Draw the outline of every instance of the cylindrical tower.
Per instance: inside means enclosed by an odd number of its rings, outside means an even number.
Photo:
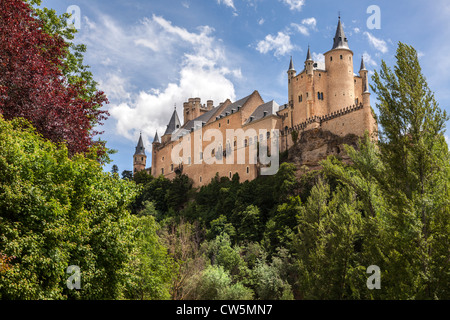
[[[348,40],[345,35],[340,19],[339,20],[332,50],[324,54],[325,58],[325,64],[327,72],[327,77],[328,95],[327,104],[328,112],[331,113],[355,104],[354,79],[353,54],[348,45]]]
[[[288,104],[292,109],[294,101],[293,92],[293,80],[296,75],[296,71],[293,65],[293,61],[291,56],[291,58],[289,68],[288,72],[287,70],[288,76],[288,96],[289,102]]]

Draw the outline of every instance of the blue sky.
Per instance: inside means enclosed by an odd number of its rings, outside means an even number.
[[[309,44],[315,59],[321,59],[321,54],[331,49],[339,12],[352,50],[355,56],[355,73],[359,70],[360,57],[364,55],[369,71],[379,70],[382,60],[392,67],[398,41],[414,46],[419,53],[423,72],[441,107],[450,112],[450,60],[448,56],[450,52],[450,1],[444,0],[427,1],[423,0],[376,1],[354,0],[153,0],[104,1],[95,0],[43,0],[43,6],[54,8],[61,15],[71,4],[80,8],[79,30],[76,41],[88,45],[85,59],[99,84],[100,89],[106,92],[110,102],[106,107],[111,115],[104,125],[102,139],[108,141],[107,146],[119,152],[112,156],[113,162],[104,169],[109,171],[114,163],[121,170],[132,170],[132,157],[141,130],[142,131],[148,157],[147,164],[151,163],[151,142],[156,130],[162,134],[176,104],[182,121],[182,104],[190,97],[200,97],[205,104],[208,99],[214,100],[214,106],[227,99],[235,100],[247,96],[257,89],[265,101],[275,100],[279,105],[287,102],[287,71],[291,55],[297,71],[301,72]],[[367,7],[377,4],[381,13],[381,29],[369,29]],[[376,97],[372,95],[372,103],[375,108]]]

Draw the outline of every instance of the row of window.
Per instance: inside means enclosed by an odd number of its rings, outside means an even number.
[[[317,95],[318,100],[324,100],[324,96],[323,92],[318,92]],[[299,101],[300,103],[303,102],[303,95],[300,95],[299,97]],[[310,96],[309,95],[309,93],[306,93],[306,97]]]

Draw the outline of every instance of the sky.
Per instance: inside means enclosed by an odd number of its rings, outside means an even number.
[[[264,101],[275,100],[279,105],[287,103],[287,71],[291,55],[298,73],[303,70],[307,50],[310,45],[314,61],[323,59],[323,54],[331,49],[339,14],[351,49],[354,53],[355,73],[359,70],[360,57],[364,56],[366,66],[370,74],[380,69],[382,59],[390,66],[394,66],[398,41],[411,45],[418,51],[421,65],[429,85],[441,107],[450,113],[450,40],[450,0],[398,0],[394,1],[338,0],[129,0],[43,0],[42,6],[55,9],[59,15],[68,11],[74,13],[74,25],[79,29],[74,42],[86,44],[85,63],[89,65],[100,90],[106,92],[109,102],[104,108],[109,111],[110,117],[100,129],[108,148],[118,151],[110,157],[114,161],[103,169],[108,172],[114,164],[118,166],[120,174],[124,170],[132,170],[132,158],[141,131],[147,154],[147,167],[151,165],[151,143],[156,132],[163,134],[175,107],[182,122],[183,120],[182,104],[192,97],[200,97],[203,103],[212,99],[215,106],[229,98],[234,101],[247,96],[257,89]],[[372,105],[376,112],[376,96],[372,95]],[[374,11],[372,6],[377,6],[380,11]]]

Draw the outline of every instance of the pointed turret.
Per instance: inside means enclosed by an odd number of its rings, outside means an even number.
[[[307,76],[308,75],[313,75],[314,73],[314,62],[311,56],[310,48],[308,45],[308,50],[306,59],[305,64],[305,68]]]
[[[160,143],[159,138],[157,131],[156,132],[152,143]]]
[[[140,134],[139,140],[137,145],[136,148],[135,155],[145,155],[145,148],[143,143],[142,134]]]
[[[295,69],[293,65],[293,60],[291,55],[290,62],[288,72],[291,71],[295,71]]]
[[[181,126],[181,124],[177,113],[175,108],[166,130],[164,134],[165,135],[171,134],[178,130]]]
[[[334,41],[332,50],[337,49],[343,48],[345,49],[349,49],[348,42],[348,40],[345,35],[343,27],[341,21],[340,16],[339,19],[335,37],[334,36]]]
[[[306,61],[313,61],[312,56],[311,58],[310,46],[308,46],[308,50],[307,54]]]
[[[364,60],[364,56],[363,58],[362,56],[361,63],[360,71],[367,71]]]

